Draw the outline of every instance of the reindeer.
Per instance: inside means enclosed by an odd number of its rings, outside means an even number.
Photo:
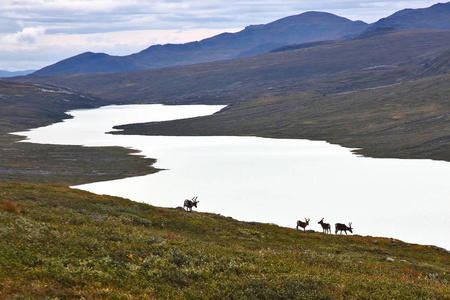
[[[329,223],[325,223],[323,222],[324,218],[322,218],[322,220],[317,223],[321,225],[323,229],[323,233],[328,233],[328,231],[331,235],[331,227]]]
[[[197,197],[193,197],[192,200],[186,199],[184,202],[183,210],[186,206],[186,210],[188,211],[192,211],[192,207],[196,207],[197,209],[197,203],[200,201],[197,201]]]
[[[302,227],[304,230],[305,231],[307,230],[305,229],[307,225],[308,227],[309,223],[309,220],[311,219],[306,219],[305,217],[305,221],[307,222],[304,222],[299,220],[297,221],[297,225],[296,230],[299,230],[299,227]]]
[[[341,230],[341,235],[343,230],[346,234],[347,236],[347,230],[351,232],[352,234],[353,232],[353,228],[351,226],[352,223],[350,221],[348,228],[345,224],[337,223],[335,225],[335,234],[337,234],[339,230],[340,232]]]

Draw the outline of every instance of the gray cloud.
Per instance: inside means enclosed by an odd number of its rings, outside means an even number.
[[[243,27],[247,25],[266,23],[282,17],[311,10],[327,11],[333,13],[338,12],[342,17],[356,18],[360,15],[363,20],[370,22],[406,7],[425,7],[431,5],[435,1],[332,1],[326,0],[306,1],[290,0],[272,1],[264,0],[246,1],[232,0],[228,1],[218,0],[203,1],[193,0],[188,1],[162,0],[145,1],[141,0],[78,0],[38,1],[32,0],[12,1],[6,0],[7,4],[0,7],[0,19],[8,18],[10,23],[22,22],[27,27],[44,26],[49,33],[79,33],[113,31],[120,30],[157,29]],[[3,32],[10,32],[17,29],[17,25],[2,27]]]

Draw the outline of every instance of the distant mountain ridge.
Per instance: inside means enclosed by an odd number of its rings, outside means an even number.
[[[280,48],[289,49],[289,45],[318,42],[356,37],[361,34],[383,33],[383,30],[375,30],[380,28],[405,29],[431,29],[450,30],[450,2],[446,3],[440,3],[424,9],[405,9],[371,24],[360,21],[354,21],[325,12],[308,12],[283,18],[267,24],[248,26],[238,33],[223,33],[200,41],[181,44],[154,45],[137,53],[125,56],[113,56],[102,53],[86,52],[59,62],[36,71],[32,75],[121,72],[150,69],[193,64],[251,56],[271,51]]]
[[[3,77],[9,77],[22,76],[30,74],[34,72],[35,72],[35,70],[31,70],[17,71],[12,71],[0,70],[0,78]]]
[[[369,25],[361,21],[352,21],[329,13],[317,12],[307,12],[302,14],[288,17],[263,25],[252,25],[236,33],[224,33],[196,42],[181,44],[154,45],[140,52],[126,56],[112,56],[102,53],[87,52],[61,61],[37,71],[32,75],[116,72],[150,69],[222,60],[259,54],[290,44],[294,44],[324,40],[338,39],[346,35],[355,34],[366,29]]]
[[[445,3],[438,3],[428,8],[416,9],[405,9],[397,12],[388,17],[381,19],[372,25],[369,29],[381,27],[391,27],[402,30],[421,29],[450,30],[450,2]]]

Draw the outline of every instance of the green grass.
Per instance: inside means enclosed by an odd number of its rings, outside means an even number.
[[[333,299],[450,299],[450,255],[434,247],[408,244],[395,240],[374,237],[325,235],[321,233],[305,233],[269,224],[241,222],[222,216],[209,213],[185,212],[179,209],[159,208],[114,197],[97,195],[59,185],[44,185],[1,183],[0,188],[0,204],[10,199],[20,207],[20,213],[0,211],[0,298],[17,299],[40,298],[135,299]],[[393,258],[393,262],[386,261],[387,256]]]

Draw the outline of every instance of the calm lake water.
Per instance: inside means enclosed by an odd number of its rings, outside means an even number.
[[[309,229],[321,231],[318,221],[324,217],[326,222],[331,223],[334,231],[334,222],[352,223],[355,234],[364,235],[390,237],[412,243],[429,244],[450,249],[450,239],[448,233],[450,226],[450,209],[448,203],[450,196],[450,163],[427,160],[375,159],[354,156],[349,149],[319,141],[259,138],[255,137],[178,137],[156,136],[127,136],[106,134],[114,125],[185,118],[211,114],[219,110],[224,106],[190,105],[186,106],[139,105],[109,106],[91,110],[77,110],[69,112],[74,118],[59,123],[25,132],[16,133],[27,137],[27,141],[37,143],[95,146],[120,146],[140,150],[143,155],[157,159],[156,167],[166,169],[157,174],[82,185],[74,187],[96,193],[125,197],[135,201],[166,207],[182,206],[184,199],[198,196],[199,203],[197,211],[218,213],[241,220],[273,223],[287,227],[295,227],[297,219],[311,218]]]

